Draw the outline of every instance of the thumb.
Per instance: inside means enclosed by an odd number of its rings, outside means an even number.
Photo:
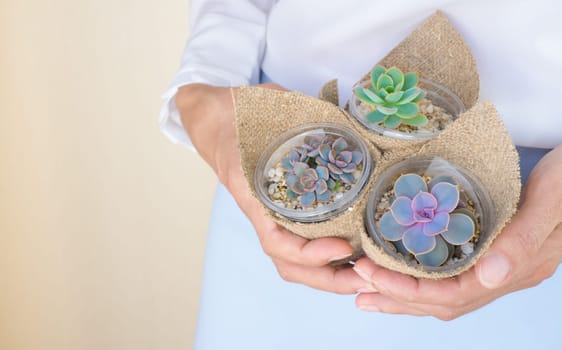
[[[553,213],[553,207],[549,205],[535,196],[527,196],[526,200],[511,221],[502,231],[487,253],[479,261],[475,267],[475,273],[481,285],[490,289],[496,289],[506,284],[511,278],[518,267],[529,265],[535,260],[545,240],[557,225],[556,217]]]

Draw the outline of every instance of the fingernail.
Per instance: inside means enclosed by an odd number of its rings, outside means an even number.
[[[353,267],[353,270],[363,279],[368,282],[371,282],[371,276],[366,273],[355,267]]]
[[[478,274],[480,282],[484,287],[493,289],[499,287],[506,279],[509,274],[511,267],[509,262],[507,258],[503,254],[489,253],[483,257],[481,262],[479,266]]]
[[[380,310],[377,306],[373,305],[359,305],[359,309],[363,311],[370,312],[380,312]]]
[[[368,284],[368,285],[357,290],[357,293],[374,293],[379,291],[371,284]]]
[[[353,254],[351,253],[349,253],[345,255],[336,256],[329,259],[329,262],[334,262],[340,260],[342,260],[348,258]]]

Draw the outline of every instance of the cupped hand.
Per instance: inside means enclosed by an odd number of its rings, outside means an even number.
[[[176,104],[180,113],[183,125],[200,155],[213,168],[219,179],[232,195],[241,209],[253,224],[265,253],[271,257],[281,277],[288,281],[304,284],[314,288],[342,294],[351,294],[360,291],[373,291],[371,284],[366,282],[350,268],[334,268],[328,263],[348,257],[352,254],[352,247],[347,241],[335,238],[326,238],[307,240],[292,233],[278,225],[267,216],[264,208],[251,194],[243,174],[235,127],[235,118],[233,104],[233,96],[238,90],[221,87],[214,87],[203,84],[190,84],[180,88],[176,97]],[[271,83],[260,85],[264,88],[284,90],[281,86]]]
[[[472,269],[456,277],[443,280],[418,279],[377,266],[367,258],[363,258],[356,262],[354,269],[379,292],[359,294],[356,299],[356,305],[363,310],[398,314],[427,315],[444,320],[451,320],[476,309],[508,293],[535,286],[552,276],[562,261],[562,144],[544,157],[537,165],[531,174],[523,193],[522,203],[519,210],[485,254]]]

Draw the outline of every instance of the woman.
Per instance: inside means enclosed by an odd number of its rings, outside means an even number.
[[[183,56],[182,67],[166,96],[162,117],[163,130],[175,141],[192,145],[213,169],[255,229],[261,245],[283,279],[338,294],[357,294],[354,301],[359,309],[390,314],[429,315],[442,320],[456,320],[446,324],[434,319],[360,314],[353,310],[347,298],[321,293],[280,282],[250,236],[250,227],[223,189],[218,191],[210,230],[197,344],[199,349],[237,348],[238,341],[245,348],[339,348],[346,345],[395,347],[408,345],[437,348],[507,345],[513,348],[559,348],[562,341],[556,339],[556,324],[562,324],[562,278],[559,273],[544,286],[514,296],[509,293],[534,286],[553,275],[562,258],[562,139],[557,120],[562,112],[556,107],[557,91],[551,84],[562,79],[562,44],[556,18],[562,7],[553,0],[524,1],[436,0],[422,2],[410,0],[378,1],[261,0],[231,1],[192,0],[191,11],[191,36]],[[453,279],[438,281],[417,280],[382,268],[363,258],[353,268],[333,269],[328,263],[351,255],[351,247],[344,241],[333,238],[305,241],[273,223],[247,189],[240,167],[230,89],[225,87],[263,83],[266,88],[297,90],[315,96],[323,83],[338,77],[345,102],[354,82],[436,10],[441,9],[465,38],[476,59],[481,77],[481,99],[494,102],[520,151],[524,179],[542,156],[528,179],[519,211],[475,268]],[[470,313],[499,298],[499,302]]]

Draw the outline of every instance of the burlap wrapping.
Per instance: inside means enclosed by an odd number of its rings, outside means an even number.
[[[467,259],[467,264],[454,270],[437,273],[424,271],[421,267],[412,267],[389,256],[368,237],[364,223],[366,201],[378,174],[397,162],[414,155],[425,156],[438,156],[464,168],[477,176],[489,191],[495,206],[497,218],[493,232],[488,239],[479,243],[487,248],[516,210],[521,186],[519,177],[518,156],[506,130],[491,104],[476,104],[479,87],[479,80],[474,59],[460,36],[442,13],[437,12],[380,62],[387,66],[397,66],[406,71],[417,71],[423,76],[448,87],[458,95],[469,109],[435,138],[429,141],[406,141],[379,136],[369,131],[337,106],[337,82],[329,82],[319,96],[325,101],[295,92],[284,92],[255,87],[242,87],[235,100],[236,124],[243,170],[253,195],[257,197],[254,184],[254,175],[259,157],[268,145],[281,134],[289,129],[308,123],[325,122],[337,123],[354,129],[363,137],[371,141],[370,149],[374,165],[373,174],[352,208],[327,221],[315,223],[298,223],[287,219],[267,209],[274,221],[296,234],[309,239],[324,237],[337,237],[349,240],[358,254],[363,249],[368,256],[382,266],[418,277],[441,278],[455,275],[469,268],[487,249],[481,249],[478,254]]]
[[[258,160],[265,148],[278,136],[286,130],[305,124],[320,122],[330,122],[353,128],[348,116],[340,109],[331,103],[323,101],[295,92],[285,92],[260,88],[245,87],[241,88],[235,101],[236,121],[243,170],[253,195],[257,197],[254,184],[254,174]],[[271,217],[279,224],[298,235],[310,239],[325,237],[337,237],[347,239],[352,245],[357,253],[361,252],[360,243],[361,234],[366,232],[363,223],[363,216],[366,204],[366,194],[374,182],[374,177],[371,177],[361,195],[350,210],[344,212],[330,220],[316,223],[300,223],[289,220],[269,210]],[[381,154],[373,145],[369,144],[370,151],[375,167],[381,157]]]
[[[387,67],[395,66],[406,72],[414,71],[424,78],[435,82],[448,88],[460,98],[467,110],[473,107],[479,97],[479,77],[477,68],[474,58],[462,37],[451,24],[442,12],[438,11],[423,23],[377,64]],[[382,136],[367,129],[353,118],[353,125],[364,137],[372,142],[382,151],[407,148],[416,149],[429,140],[404,140]],[[337,97],[334,101],[333,96],[337,96],[337,81],[332,80],[322,87],[319,98],[338,104]],[[361,80],[370,79],[368,72]]]
[[[376,177],[392,165],[407,158],[420,156],[431,157],[440,157],[469,171],[476,176],[489,192],[494,206],[496,220],[490,235],[481,239],[478,244],[479,248],[458,267],[437,272],[427,272],[420,265],[410,266],[403,260],[395,259],[387,254],[366,234],[362,234],[362,246],[366,254],[375,262],[390,269],[409,274],[418,277],[437,279],[453,276],[469,269],[486,250],[515,212],[517,208],[521,189],[521,185],[518,155],[507,131],[491,103],[479,103],[459,117],[457,121],[436,137],[424,145],[420,150],[413,154],[399,150],[387,153],[383,157],[373,175]]]

